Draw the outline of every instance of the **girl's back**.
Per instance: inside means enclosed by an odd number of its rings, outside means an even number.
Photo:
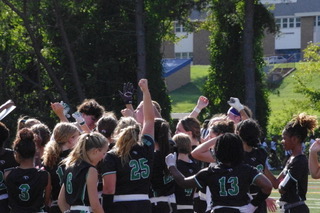
[[[44,206],[44,191],[48,183],[48,172],[34,168],[24,169],[19,168],[15,168],[7,175],[6,180],[6,184],[8,189],[9,199],[9,204],[11,208],[11,213],[34,212],[40,212]]]

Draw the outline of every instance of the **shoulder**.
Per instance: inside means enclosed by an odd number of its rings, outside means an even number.
[[[154,144],[154,140],[153,137],[147,134],[143,134],[141,138],[142,143],[145,145],[150,146]]]

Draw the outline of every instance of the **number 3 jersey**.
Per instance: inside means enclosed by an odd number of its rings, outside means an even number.
[[[152,170],[154,149],[154,143],[152,138],[147,135],[143,135],[141,140],[142,140],[143,145],[136,145],[131,149],[130,153],[129,162],[123,165],[122,166],[121,157],[117,156],[115,152],[114,148],[108,152],[102,163],[101,168],[102,176],[110,174],[116,174],[116,188],[115,195],[141,194],[149,194],[150,186],[150,175]]]
[[[213,206],[240,206],[247,205],[250,201],[248,194],[250,186],[258,175],[262,174],[257,171],[257,169],[249,165],[245,164],[241,164],[237,166],[233,167],[227,167],[222,164],[219,164],[214,166],[210,166],[200,171],[195,177],[198,184],[199,188],[202,188],[208,186],[211,192]]]
[[[46,187],[48,183],[48,172],[34,168],[24,169],[19,168],[15,168],[10,172],[6,178],[6,183],[8,191],[9,199],[9,205],[11,209],[11,213],[21,213],[40,212],[44,206],[44,192]]]

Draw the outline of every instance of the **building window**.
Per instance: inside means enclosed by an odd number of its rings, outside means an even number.
[[[288,28],[288,19],[287,18],[283,18],[282,21],[282,28]]]
[[[179,23],[175,23],[175,32],[186,32],[186,31],[185,27],[181,24]]]
[[[295,23],[295,19],[293,18],[289,18],[289,28],[294,28],[295,26],[294,21]]]
[[[320,26],[320,16],[317,16],[316,19],[316,26]]]
[[[296,21],[296,26],[297,28],[301,26],[301,21],[300,17],[298,17],[294,20]]]
[[[192,58],[193,57],[193,53],[191,52],[176,52],[175,55],[175,57],[181,59],[185,59]]]

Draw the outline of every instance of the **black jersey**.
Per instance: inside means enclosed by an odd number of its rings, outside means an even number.
[[[7,194],[7,188],[4,181],[4,175],[5,171],[9,170],[18,166],[18,164],[15,159],[13,150],[9,149],[3,149],[3,150],[0,154],[0,195],[4,195]]]
[[[253,148],[251,152],[244,152],[244,163],[248,164],[256,168],[259,172],[263,173],[264,172],[265,166],[267,159],[268,155],[266,151],[262,148]],[[256,193],[259,191],[259,187],[255,186],[256,185],[251,185],[250,189],[250,193]]]
[[[51,198],[53,201],[58,199],[59,192],[63,182],[64,173],[65,169],[65,165],[60,165],[60,162],[65,158],[66,158],[71,151],[72,150],[64,150],[60,155],[56,163],[53,167],[44,166],[45,170],[48,171],[51,177],[51,186],[52,184]]]
[[[306,156],[302,154],[300,155],[299,155],[289,159],[286,164],[285,169],[284,167],[283,173],[285,177],[280,184],[281,190],[282,188],[285,192],[285,193],[281,195],[280,201],[286,201],[284,202],[292,203],[297,202],[302,200],[306,200],[306,196],[308,184],[308,160]]]
[[[173,178],[169,171],[168,171],[167,175],[165,172],[166,166],[165,162],[160,161],[160,151],[156,151],[155,153],[154,151],[154,157],[153,170],[151,176],[151,185],[152,193],[150,193],[150,197],[155,197],[166,196],[170,195],[174,193],[174,189],[175,183]]]
[[[46,187],[48,183],[48,177],[49,175],[47,171],[41,170],[34,168],[26,169],[16,168],[11,170],[11,171],[6,178],[6,184],[8,189],[9,201],[9,205],[11,208],[11,213],[21,213],[40,212],[44,206],[44,192]]]
[[[200,189],[201,188],[208,186],[211,192],[212,201],[214,206],[240,206],[247,205],[250,201],[248,194],[250,185],[252,184],[254,180],[259,174],[257,169],[249,165],[245,164],[241,164],[235,167],[227,167],[222,164],[217,164],[217,165],[206,168],[200,171],[195,177],[197,183]]]
[[[150,175],[152,170],[154,149],[154,142],[151,137],[147,135],[143,135],[141,140],[142,140],[143,145],[135,145],[130,152],[129,162],[124,165],[122,165],[120,157],[116,155],[114,149],[108,152],[103,162],[102,167],[102,176],[110,174],[116,174],[116,188],[115,195],[141,194],[149,194],[150,186]]]
[[[193,205],[193,197],[195,190],[195,188],[190,188],[184,189],[186,188],[182,188],[177,184],[176,183],[175,193],[177,205]],[[178,160],[177,163],[177,169],[186,177],[192,176],[193,175],[197,173],[200,169],[199,164],[192,160],[190,161],[192,162],[187,162],[180,160]]]
[[[86,181],[89,169],[94,166],[90,164],[85,161],[77,161],[74,166],[69,167],[66,169],[63,182],[65,187],[65,193],[66,201],[70,206],[79,205],[90,206],[90,204],[88,194]]]

